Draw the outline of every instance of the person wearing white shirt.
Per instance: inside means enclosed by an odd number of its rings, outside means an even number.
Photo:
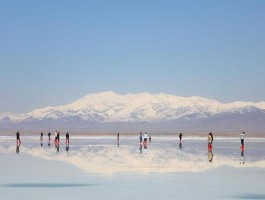
[[[244,140],[245,134],[244,130],[241,134],[240,132],[240,137],[242,148],[244,148]]]
[[[57,139],[57,132],[56,130],[54,134],[55,138],[54,140],[56,143]]]
[[[145,131],[144,137],[143,135],[144,143],[143,141],[144,146],[144,150],[145,154],[147,153],[147,149],[148,143],[147,144],[148,139],[148,135]]]
[[[144,137],[143,135],[144,141],[145,142],[147,142],[148,138],[148,135],[145,131]]]

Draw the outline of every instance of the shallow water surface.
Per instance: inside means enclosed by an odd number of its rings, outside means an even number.
[[[139,199],[139,197],[147,199],[264,199],[265,167],[265,140],[255,138],[247,140],[245,150],[240,149],[240,144],[237,138],[225,138],[215,139],[212,151],[207,148],[207,140],[202,138],[194,139],[185,138],[180,149],[179,142],[173,138],[167,138],[153,137],[151,145],[140,145],[137,137],[121,137],[118,146],[116,137],[73,137],[69,146],[65,146],[63,139],[58,147],[53,144],[48,145],[48,141],[44,141],[42,145],[37,137],[24,137],[21,145],[17,147],[12,137],[0,137],[0,187],[1,199],[57,199],[59,195],[63,195],[65,199]]]

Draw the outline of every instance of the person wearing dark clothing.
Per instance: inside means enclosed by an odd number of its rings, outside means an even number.
[[[50,141],[51,133],[49,131],[48,136],[49,141]]]
[[[179,134],[180,144],[182,141],[183,134],[181,133]]]
[[[60,132],[58,132],[57,135],[57,140],[59,144],[60,141]]]
[[[69,145],[70,141],[69,140],[69,132],[67,132],[66,135],[66,145]]]
[[[210,135],[212,139],[212,142],[214,141],[213,134],[214,133],[210,132]],[[211,143],[211,144],[212,144],[213,143]]]
[[[19,145],[21,143],[19,130],[16,134],[17,142]]]
[[[118,133],[117,136],[117,144],[118,148],[120,144],[120,139],[119,141],[120,137],[120,133]]]
[[[242,150],[244,148],[244,144],[245,132],[242,132],[240,135],[241,145]]]
[[[142,143],[143,135],[142,137],[142,132],[140,132],[139,140],[141,144]]]
[[[40,140],[43,141],[43,133],[41,132]]]

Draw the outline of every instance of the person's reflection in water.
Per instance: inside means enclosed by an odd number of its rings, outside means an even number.
[[[147,148],[148,144],[147,141],[144,141],[143,146],[144,144],[144,151],[146,155],[147,152]]]
[[[179,145],[179,149],[182,149],[183,145],[182,147],[182,142],[180,142]]]
[[[241,154],[240,161],[240,165],[244,165],[245,163],[244,153],[244,149],[241,149]]]
[[[56,150],[56,153],[59,153],[59,148],[60,150],[59,145],[60,144],[56,144],[55,146]]]
[[[117,136],[117,145],[119,148],[120,142],[120,133],[118,133]]]
[[[213,161],[213,153],[212,149],[208,149],[208,159],[211,164]]]
[[[150,134],[149,136],[149,144],[151,144],[152,139]]]
[[[140,142],[139,150],[139,154],[142,154],[142,144]]]
[[[16,153],[19,154],[20,150],[20,144],[19,142],[16,146]]]
[[[43,141],[42,139],[40,143],[41,147],[43,147]]]
[[[48,143],[49,148],[51,145],[50,140]]]
[[[69,150],[69,145],[66,145],[66,151],[68,154]]]

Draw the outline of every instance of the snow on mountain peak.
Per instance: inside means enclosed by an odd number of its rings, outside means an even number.
[[[215,100],[213,100],[195,96],[191,97],[182,97],[161,93],[157,94],[143,93],[132,94],[132,93],[123,95],[117,94],[111,91],[108,91],[95,94],[95,93],[87,95],[76,101],[67,105],[54,107],[49,107],[41,109],[37,109],[25,114],[19,115],[11,114],[5,115],[1,115],[0,120],[7,117],[11,120],[16,121],[35,119],[55,119],[53,120],[64,118],[78,117],[84,120],[97,121],[144,121],[167,120],[177,119],[186,116],[195,114],[201,117],[205,117],[227,112],[236,112],[248,108],[253,108],[265,110],[265,102],[254,103],[250,102],[238,102],[223,104]]]

